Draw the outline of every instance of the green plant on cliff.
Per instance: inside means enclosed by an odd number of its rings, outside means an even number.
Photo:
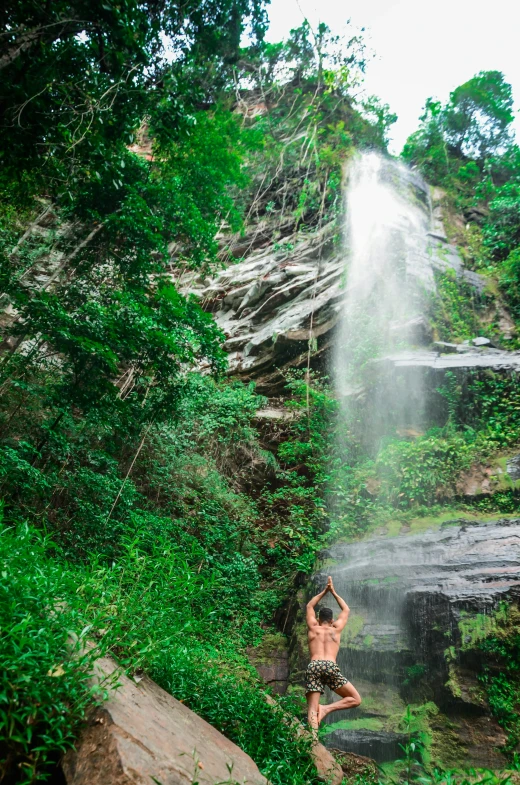
[[[520,387],[518,375],[514,372],[500,376],[491,372],[467,372],[462,377],[447,372],[444,386],[437,391],[435,409],[442,425],[431,428],[424,434],[416,433],[407,438],[393,432],[391,428],[375,455],[369,458],[360,449],[356,436],[356,417],[348,425],[343,449],[349,456],[349,465],[338,465],[333,474],[331,496],[333,515],[331,536],[358,537],[375,527],[398,521],[405,522],[415,517],[431,515],[432,507],[441,515],[444,505],[457,504],[471,510],[471,502],[461,498],[461,480],[474,464],[486,461],[500,450],[516,446],[520,440]],[[476,498],[472,505],[487,511],[515,512],[519,495],[514,487],[505,488],[485,500]]]
[[[479,322],[479,315],[483,310],[484,298],[476,293],[475,289],[467,283],[458,279],[454,270],[449,269],[442,273],[437,272],[435,276],[436,286],[436,292],[431,301],[431,323],[438,340],[450,342],[459,342],[463,340],[470,339],[483,332]]]
[[[506,304],[517,323],[519,318],[520,291],[517,259],[520,242],[519,198],[520,168],[520,149],[511,134],[513,95],[501,72],[490,71],[480,73],[453,91],[445,104],[428,98],[418,130],[407,140],[402,153],[403,158],[419,168],[431,184],[443,187],[442,200],[446,228],[451,242],[458,245],[466,265],[490,278],[487,306],[495,305],[498,311]],[[446,339],[468,337],[446,313],[440,325],[453,328],[452,336],[446,334]],[[502,331],[499,324],[487,319],[487,329],[500,339]]]
[[[516,605],[510,605],[507,609],[503,607],[497,617],[493,630],[476,644],[486,657],[483,671],[480,680],[485,690],[491,710],[507,735],[506,750],[512,760],[517,751],[520,738],[520,615]]]
[[[239,109],[244,112],[244,124],[254,130],[261,141],[258,152],[248,157],[247,169],[251,176],[253,186],[238,197],[246,209],[249,227],[265,220],[271,228],[271,239],[279,242],[277,247],[282,251],[294,233],[315,231],[338,217],[342,208],[341,182],[343,166],[358,145],[386,150],[389,129],[396,119],[387,106],[374,97],[361,101],[355,97],[370,56],[362,35],[355,33],[337,36],[322,22],[314,31],[306,20],[301,26],[291,30],[288,40],[275,44],[264,42],[244,50],[236,71]]]

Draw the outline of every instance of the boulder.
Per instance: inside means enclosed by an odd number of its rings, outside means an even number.
[[[150,785],[155,782],[161,785],[186,785],[195,781],[203,785],[212,785],[230,781],[252,785],[269,785],[250,757],[213,727],[145,676],[136,684],[124,674],[118,678],[119,686],[106,702],[94,710],[75,747],[64,756],[62,767],[67,785]],[[96,678],[100,681],[114,673],[116,666],[112,660],[105,658],[98,661]]]
[[[356,756],[367,760],[367,756],[379,763],[391,762],[403,756],[402,747],[408,743],[408,737],[405,733],[381,732],[364,729],[352,730],[338,729],[331,732],[327,737],[327,742],[334,747],[346,752],[356,749]]]

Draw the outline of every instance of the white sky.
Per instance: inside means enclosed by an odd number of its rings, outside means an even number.
[[[322,20],[336,33],[342,32],[348,19],[357,27],[366,27],[366,40],[377,55],[368,65],[365,82],[366,93],[378,95],[400,117],[392,129],[391,153],[399,153],[408,135],[417,129],[419,115],[427,97],[435,97],[444,102],[452,90],[482,70],[500,70],[512,85],[516,111],[520,110],[520,0],[391,0],[286,0],[272,0],[268,10],[271,25],[267,37],[272,43],[285,38],[291,28],[299,26],[305,15],[313,26]],[[520,139],[520,115],[515,119],[516,137]]]

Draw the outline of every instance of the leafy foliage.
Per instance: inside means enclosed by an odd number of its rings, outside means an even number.
[[[2,683],[0,695],[0,778],[7,780],[13,769],[19,773],[19,783],[33,783],[56,762],[57,756],[72,745],[78,726],[92,700],[92,690],[89,684],[90,671],[96,656],[91,652],[81,652],[90,628],[83,626],[81,603],[75,595],[75,585],[69,573],[63,571],[58,562],[47,560],[45,544],[39,539],[31,536],[26,528],[18,530],[18,537],[4,529],[0,535],[0,672]],[[70,637],[74,631],[76,643],[72,643]]]
[[[193,113],[198,102],[206,98],[203,76],[208,58],[212,58],[217,71],[225,70],[225,64],[235,58],[242,33],[249,21],[259,37],[265,29],[264,4],[259,0],[209,0],[179,4],[168,0],[141,3],[131,0],[116,3],[98,0],[91,2],[53,2],[51,9],[44,3],[11,2],[3,5],[0,19],[4,31],[4,53],[0,62],[2,73],[2,122],[0,126],[4,187],[25,197],[44,187],[47,192],[63,196],[90,182],[95,171],[110,174],[117,183],[124,146],[135,141],[135,132],[144,117],[151,114],[161,116],[161,125],[170,136],[195,124]]]
[[[73,744],[77,728],[94,696],[87,680],[94,661],[103,653],[114,653],[130,672],[142,666],[176,697],[180,697],[249,752],[273,783],[281,784],[294,777],[297,783],[308,783],[314,774],[306,738],[298,739],[287,722],[297,708],[285,702],[271,709],[245,657],[236,651],[253,628],[229,613],[238,607],[245,616],[250,612],[250,586],[245,572],[223,573],[203,561],[206,551],[187,537],[181,546],[173,544],[158,518],[154,530],[148,521],[136,520],[133,533],[127,533],[120,559],[111,566],[102,564],[94,555],[90,564],[72,566],[60,558],[51,541],[40,538],[25,527],[15,532],[3,529],[0,539],[2,642],[0,661],[5,686],[0,696],[0,742],[4,776],[19,771],[18,782],[30,783],[47,778],[58,755]],[[95,648],[81,654],[86,638],[98,640]],[[105,684],[96,696],[101,700],[111,685]]]
[[[503,73],[496,71],[486,71],[480,73],[453,91],[445,105],[430,98],[426,101],[424,112],[420,119],[420,128],[407,141],[401,155],[412,164],[419,166],[430,180],[437,184],[443,184],[452,178],[462,180],[467,179],[474,161],[476,165],[474,171],[477,177],[486,160],[503,152],[505,147],[511,144],[510,126],[513,120],[513,101],[511,87],[504,79]]]
[[[334,473],[330,500],[334,510],[331,537],[359,537],[375,526],[381,526],[392,520],[431,514],[432,508],[442,513],[442,505],[457,499],[460,506],[468,505],[468,501],[457,497],[461,496],[460,479],[477,461],[484,461],[501,450],[517,444],[520,439],[519,395],[520,389],[517,375],[498,376],[493,373],[466,373],[460,376],[447,372],[444,386],[437,391],[438,398],[430,403],[440,423],[425,432],[406,438],[389,428],[375,455],[368,457],[360,444],[355,416],[348,422],[345,445],[349,452],[349,466],[338,463]],[[483,501],[476,499],[475,504],[487,511],[513,512],[517,505],[516,491],[503,491]]]

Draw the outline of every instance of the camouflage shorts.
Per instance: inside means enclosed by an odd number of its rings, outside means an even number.
[[[330,660],[312,660],[309,664],[306,671],[306,692],[317,692],[324,693],[324,687],[327,686],[334,691],[348,683],[348,679],[342,675],[339,668],[336,663]]]

